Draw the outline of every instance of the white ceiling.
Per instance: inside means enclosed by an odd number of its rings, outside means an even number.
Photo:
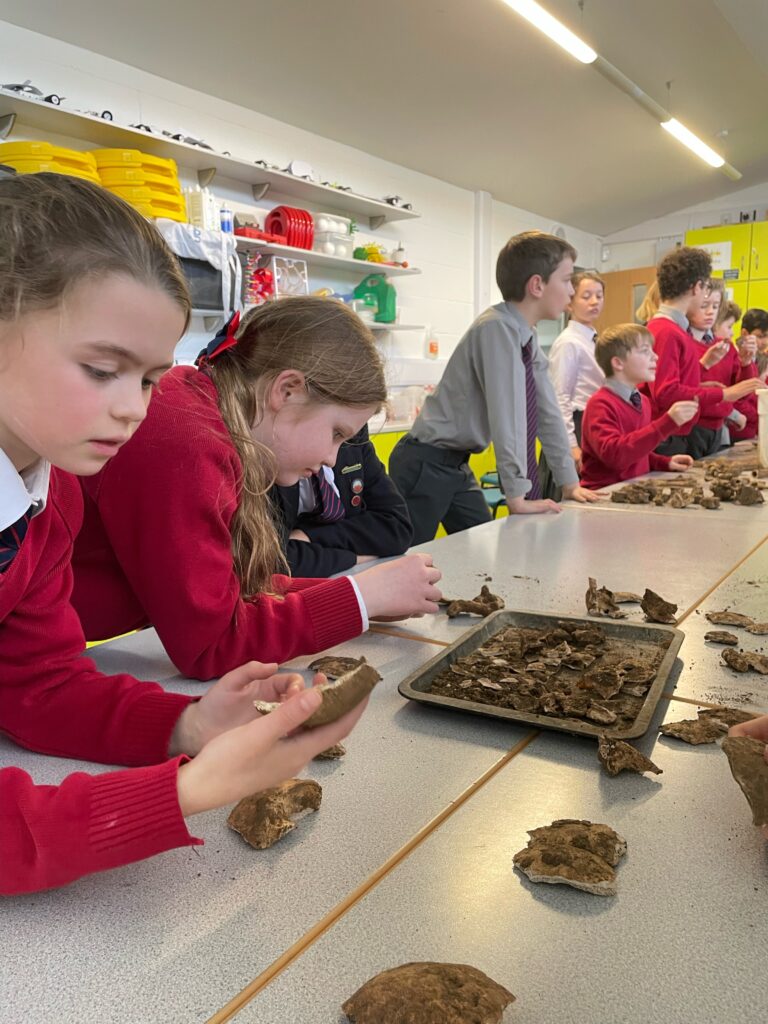
[[[745,176],[738,186],[709,168],[667,136],[642,109],[589,68],[574,61],[498,0],[233,0],[215,5],[206,0],[66,0],[0,0],[2,19],[85,48],[467,188],[488,190],[498,199],[600,235],[768,180],[768,70],[768,0],[585,0],[582,13],[574,0],[543,0],[544,4],[663,106],[711,143]],[[713,138],[723,128],[728,138]],[[670,102],[665,82],[672,81]]]

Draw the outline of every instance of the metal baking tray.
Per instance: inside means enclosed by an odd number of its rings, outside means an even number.
[[[535,613],[505,609],[493,613],[467,632],[458,640],[400,683],[398,690],[404,697],[421,703],[583,736],[597,737],[606,732],[615,738],[628,739],[639,737],[647,731],[656,706],[664,689],[684,636],[683,632],[674,627],[650,623],[646,624],[592,617],[585,618]],[[496,634],[509,626],[526,628],[549,629],[556,627],[558,622],[601,627],[608,638],[625,640],[636,648],[648,650],[650,646],[664,652],[655,677],[633,723],[622,729],[574,719],[564,719],[440,695],[429,692],[432,681],[437,674],[463,656],[471,653]]]

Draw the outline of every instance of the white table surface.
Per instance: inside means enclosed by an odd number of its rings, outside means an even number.
[[[764,894],[765,850],[749,824],[747,808],[714,749],[665,749],[662,780],[600,778],[592,746],[570,737],[543,735],[515,757],[509,756],[531,731],[484,719],[412,705],[396,693],[400,680],[478,620],[437,616],[408,622],[409,639],[371,633],[336,650],[365,657],[384,674],[341,762],[314,764],[308,772],[325,786],[323,806],[269,851],[253,851],[225,826],[226,810],[195,818],[193,832],[207,839],[204,848],[177,851],[55,891],[4,900],[5,943],[0,998],[6,1020],[95,1024],[226,1020],[225,1006],[297,941],[299,958],[240,1011],[243,1019],[287,1021],[336,1020],[337,1005],[363,980],[382,966],[427,956],[474,962],[518,993],[522,1021],[686,1021],[727,1019],[702,1011],[726,969],[709,975],[718,942],[733,952],[728,992],[749,974],[762,975],[765,956],[753,909]],[[426,545],[444,571],[446,593],[471,598],[488,574],[510,608],[582,615],[588,575],[613,589],[642,591],[648,585],[679,605],[685,631],[697,620],[696,608],[719,604],[709,592],[766,539],[766,516],[712,531],[709,518],[631,516],[569,506],[561,515],[510,518]],[[595,817],[625,831],[631,846],[618,901],[596,901],[580,894],[528,889],[510,870],[511,854],[522,845],[524,830],[561,815]],[[128,671],[188,693],[205,685],[178,679],[152,630],[95,649],[95,660],[104,671]],[[2,740],[0,763],[21,765],[40,783],[55,784],[72,771],[105,769],[25,752]],[[701,675],[698,656],[676,667],[690,699],[701,699],[710,677]],[[306,937],[337,907],[340,921],[316,944]],[[378,871],[410,842],[417,848],[380,881]],[[745,564],[746,581],[766,574],[763,550]],[[617,947],[623,951],[607,985],[599,971]],[[688,1004],[694,977],[703,985],[701,1001]],[[423,843],[436,817],[460,805]],[[414,891],[420,865],[427,864],[424,890]],[[322,974],[316,956],[323,948],[332,952]],[[547,948],[556,950],[557,970],[546,964]],[[688,706],[676,701],[674,717],[687,717]],[[753,959],[743,931],[752,925]],[[729,835],[733,864],[722,856]],[[686,976],[676,970],[685,954]],[[305,1011],[308,993],[317,1010]],[[635,999],[623,1009],[617,997]],[[355,905],[357,891],[371,892]]]

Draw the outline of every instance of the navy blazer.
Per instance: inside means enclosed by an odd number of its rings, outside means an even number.
[[[334,470],[334,480],[345,509],[345,517],[333,523],[319,522],[312,513],[299,516],[299,483],[289,487],[273,487],[270,493],[282,534],[283,545],[292,575],[296,577],[326,577],[355,566],[358,554],[382,557],[403,554],[411,544],[413,532],[406,504],[376,453],[365,426],[356,436],[341,445]],[[292,529],[301,529],[310,539],[310,543],[287,539]]]

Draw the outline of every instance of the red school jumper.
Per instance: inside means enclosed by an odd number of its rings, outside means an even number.
[[[75,544],[73,601],[88,640],[108,638],[150,624],[155,627],[171,660],[185,676],[209,680],[251,659],[281,663],[296,656],[321,651],[361,634],[363,623],[356,595],[350,579],[318,580],[273,576],[273,584],[280,597],[262,595],[243,601],[233,565],[230,525],[237,506],[241,463],[220,414],[215,386],[208,376],[189,366],[179,366],[166,373],[137,433],[98,475],[80,479],[85,498],[85,522]]]
[[[676,430],[676,423],[665,413],[652,422],[650,400],[641,394],[642,405],[639,410],[604,385],[587,402],[582,423],[582,463],[581,484],[592,490],[646,474],[652,470],[669,470],[670,457],[657,455],[653,450]]]
[[[647,328],[654,337],[654,348],[658,359],[655,380],[648,385],[652,406],[652,415],[655,420],[664,413],[677,401],[699,399],[700,415],[680,426],[674,425],[669,435],[687,435],[695,424],[715,430],[734,406],[723,402],[723,391],[721,387],[701,386],[701,346],[675,322],[659,315],[648,322]]]
[[[34,785],[28,773],[13,767],[0,770],[0,893],[7,895],[61,886],[87,874],[127,864],[176,847],[201,844],[188,833],[177,799],[177,769],[184,758],[168,759],[167,751],[173,727],[191,698],[166,692],[156,683],[140,682],[127,675],[103,676],[83,654],[84,641],[77,615],[69,603],[72,580],[70,565],[73,538],[82,517],[82,498],[77,480],[53,469],[47,507],[32,519],[16,558],[0,576],[0,730],[18,745],[48,755],[140,767],[93,776],[78,771],[58,785]]]
[[[702,380],[714,380],[726,387],[744,380],[751,379],[758,376],[757,364],[753,360],[746,366],[742,366],[736,346],[731,344],[729,351],[722,360],[708,369],[701,368]],[[738,431],[731,421],[727,421],[732,441],[756,438],[758,425],[757,396],[753,392],[738,401],[732,406],[746,417],[747,423],[742,430]]]

